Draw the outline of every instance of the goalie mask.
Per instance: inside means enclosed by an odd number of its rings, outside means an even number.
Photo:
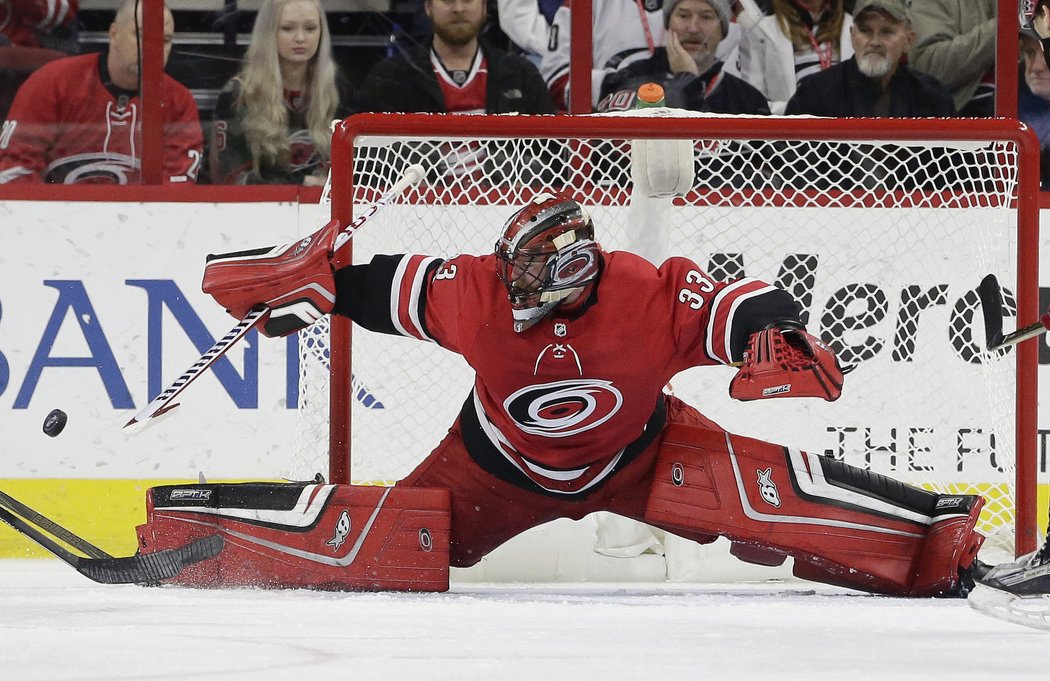
[[[509,218],[495,247],[497,259],[497,274],[507,289],[513,313],[515,332],[521,332],[531,327],[548,315],[569,296],[581,291],[596,280],[600,267],[599,249],[594,240],[593,226],[589,216],[576,201],[565,195],[544,193],[536,196],[531,203]]]

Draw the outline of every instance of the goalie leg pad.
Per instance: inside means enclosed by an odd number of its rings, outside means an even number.
[[[334,239],[340,230],[338,221],[332,221],[316,233],[296,242],[282,246],[208,256],[202,288],[235,317],[241,319],[253,308],[264,304],[271,310],[261,327],[266,336],[284,336],[308,326],[333,310],[336,297],[334,274],[330,260]]]
[[[295,483],[245,483],[237,484],[198,484],[155,487],[147,491],[147,522],[137,528],[140,554],[176,547],[217,531],[226,542],[220,555],[188,567],[168,583],[194,587],[245,587],[355,590],[446,591],[449,585],[450,502],[448,490]]]
[[[676,424],[668,426],[658,455],[645,520],[674,533],[684,529],[719,534],[742,546],[738,553],[753,562],[774,561],[776,552],[794,556],[796,576],[866,591],[895,595],[926,596],[952,594],[959,588],[959,570],[970,565],[983,539],[973,528],[984,501],[979,496],[937,495],[828,458],[732,434]],[[763,549],[756,554],[745,549],[747,545]]]

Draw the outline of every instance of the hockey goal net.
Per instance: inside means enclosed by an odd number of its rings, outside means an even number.
[[[667,388],[731,431],[815,451],[939,491],[985,494],[988,502],[978,528],[990,538],[985,546],[1011,553],[1035,547],[1035,348],[988,352],[976,289],[984,274],[995,273],[1004,288],[1004,314],[1028,323],[1037,317],[1034,148],[1029,133],[1006,121],[910,121],[716,117],[648,110],[647,115],[538,117],[367,115],[350,118],[337,129],[333,146],[332,213],[345,221],[377,199],[412,162],[425,165],[426,179],[376,215],[353,238],[353,263],[364,263],[377,253],[422,253],[441,256],[489,252],[505,219],[540,190],[567,190],[589,210],[604,248],[634,250],[657,262],[670,255],[688,255],[719,280],[753,275],[788,289],[800,303],[808,328],[835,348],[842,363],[854,366],[840,401],[776,400],[743,404],[727,398],[732,368],[693,369],[676,376]],[[300,431],[292,475],[306,478],[319,471],[334,482],[392,482],[406,475],[443,436],[470,390],[473,373],[459,357],[426,343],[353,329],[343,320],[324,321],[301,335]],[[691,149],[692,179],[680,196],[656,197],[637,191],[632,173],[664,171],[663,155],[682,151]],[[630,152],[645,147],[648,163]],[[621,301],[627,319],[635,301]]]

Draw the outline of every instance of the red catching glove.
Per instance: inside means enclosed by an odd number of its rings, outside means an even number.
[[[792,328],[770,328],[751,334],[742,365],[730,384],[730,396],[741,401],[780,397],[819,397],[831,402],[840,397],[844,372],[840,367],[834,354],[827,345],[794,323],[790,323]]]
[[[296,242],[282,246],[208,256],[202,288],[238,320],[254,308],[263,304],[271,309],[259,327],[265,335],[271,337],[288,335],[310,325],[332,310],[336,299],[334,274],[330,258],[335,237],[340,230],[339,222],[333,221],[312,235]]]

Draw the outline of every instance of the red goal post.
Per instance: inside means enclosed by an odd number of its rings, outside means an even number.
[[[566,187],[593,212],[600,243],[630,249],[632,218],[669,223],[668,254],[687,255],[718,276],[756,275],[789,288],[802,303],[811,331],[832,342],[848,362],[858,364],[838,404],[816,406],[788,400],[716,407],[732,374],[710,369],[704,378],[676,377],[670,388],[734,432],[816,449],[928,487],[981,492],[991,497],[990,507],[1010,506],[983,531],[1011,535],[1004,547],[1017,554],[1036,548],[1037,345],[1029,342],[999,354],[983,352],[983,324],[974,293],[983,273],[995,272],[1006,289],[1006,304],[1020,327],[1038,319],[1038,141],[1024,125],[1005,119],[836,119],[702,116],[665,111],[655,116],[458,116],[415,114],[361,114],[337,126],[332,145],[332,216],[346,224],[412,162],[424,161],[429,176],[385,211],[390,222],[370,224],[355,237],[353,262],[367,261],[370,252],[479,252],[490,247],[504,218],[540,188]],[[365,456],[387,463],[407,456],[406,468],[427,454],[452,422],[445,413],[425,428],[405,420],[433,416],[424,401],[382,427],[362,452],[351,446],[363,416],[355,411],[363,401],[441,394],[454,414],[469,389],[450,379],[463,368],[435,366],[399,346],[394,356],[353,357],[350,323],[336,317],[322,353],[327,359],[327,474],[331,482],[358,480]],[[632,196],[630,147],[645,140],[688,140],[694,154],[694,186],[676,199]],[[406,388],[369,372],[387,367],[411,377]],[[426,434],[409,445],[394,440],[394,429]],[[390,476],[368,469],[365,479],[395,480],[407,472],[404,467]],[[413,384],[440,374],[440,393]],[[441,236],[445,246],[414,241],[422,233]],[[412,239],[394,233],[407,228]]]

